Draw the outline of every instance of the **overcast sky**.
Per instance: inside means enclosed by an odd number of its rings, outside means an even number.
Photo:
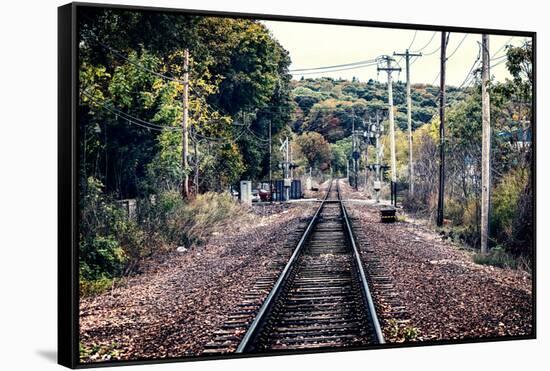
[[[411,82],[416,83],[440,84],[438,79],[440,51],[427,55],[435,51],[441,43],[441,37],[439,32],[434,36],[434,31],[417,31],[416,36],[414,30],[391,29],[368,27],[332,25],[273,21],[264,22],[285,49],[289,51],[292,62],[290,69],[298,69],[337,65],[372,59],[384,54],[391,54],[395,51],[402,52],[410,46],[411,51],[421,50],[424,55],[411,64]],[[451,33],[447,50],[448,57],[456,50],[447,63],[447,84],[457,86],[462,84],[478,55],[478,42],[481,42],[481,34],[468,34],[464,40],[465,33]],[[351,79],[355,76],[362,81],[378,78],[376,66],[348,70],[308,74],[303,76],[312,78],[324,76],[336,78]],[[496,59],[504,54],[506,44],[521,45],[528,39],[521,37],[491,35],[490,40],[490,55]],[[491,69],[491,73],[500,81],[509,76],[503,62]],[[394,79],[405,80],[404,61],[397,59],[403,70],[399,75],[395,72]],[[386,81],[386,74],[380,72],[379,81]],[[292,76],[298,80],[302,75],[296,71]],[[502,61],[503,58],[493,60],[492,65]],[[462,44],[457,48],[463,39]]]

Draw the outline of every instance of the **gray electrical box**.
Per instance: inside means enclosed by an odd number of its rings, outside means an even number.
[[[251,194],[252,196],[252,190],[251,185],[252,185],[251,181],[241,181],[240,184],[240,201],[245,204],[250,205],[251,205],[252,201]]]

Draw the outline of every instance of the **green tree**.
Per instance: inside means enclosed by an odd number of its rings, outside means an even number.
[[[295,141],[299,147],[302,154],[307,160],[307,166],[324,171],[330,168],[331,156],[331,149],[330,145],[321,134],[314,132],[308,132],[296,137]]]

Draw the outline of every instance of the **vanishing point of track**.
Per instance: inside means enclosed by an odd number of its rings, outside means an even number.
[[[245,334],[236,351],[238,353],[260,352],[297,349],[317,349],[331,347],[350,347],[384,343],[383,337],[357,246],[345,207],[340,197],[338,180],[332,180],[324,199],[308,225],[295,250]]]

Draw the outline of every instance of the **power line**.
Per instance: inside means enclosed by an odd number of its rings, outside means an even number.
[[[106,44],[101,42],[96,34],[92,32],[96,38],[95,42],[104,48],[110,50],[114,54],[120,58],[130,63],[144,71],[164,79],[182,84],[185,84],[185,82],[176,78],[169,76],[163,74],[152,70],[150,68],[146,67],[139,63],[132,60],[125,55],[120,51]],[[190,89],[196,94],[198,98],[202,99],[205,104],[208,111],[212,114],[214,113],[209,106],[214,106],[207,102],[203,95],[196,91],[196,89],[188,83]],[[215,107],[218,113],[223,112],[219,107]]]
[[[506,46],[513,40],[513,36],[509,38],[508,41],[505,42],[493,55],[492,57],[491,55],[491,59],[493,59],[496,54],[497,54]]]
[[[118,116],[122,117],[127,123],[141,127],[150,130],[161,132],[165,130],[174,131],[179,131],[180,129],[176,127],[169,127],[155,124],[138,118],[115,108],[109,107],[104,103],[101,103],[92,98],[90,95],[83,91],[82,94],[88,97],[92,101],[102,108]],[[234,138],[222,137],[213,137],[204,135],[199,133],[194,130],[191,130],[192,136],[196,137],[200,137],[202,139],[214,142],[223,142],[229,139],[236,141],[247,131],[248,127],[244,127]]]
[[[440,72],[439,71],[433,80],[431,84],[432,85],[434,85],[436,81],[440,76]]]
[[[428,53],[424,53],[423,56],[429,56],[434,54],[438,52],[441,48],[439,45],[436,49]]]
[[[183,84],[183,81],[173,77],[168,76],[150,69],[137,62],[133,61],[121,52],[113,48],[108,45],[103,43],[97,39],[95,41],[101,46],[109,50],[120,58],[130,63],[143,70],[161,78],[176,82]]]
[[[291,72],[295,72],[308,71],[324,69],[336,68],[352,66],[368,63],[376,61],[376,59],[368,59],[370,60],[366,60],[355,62],[343,64],[328,66],[314,67],[310,68],[292,69],[288,71]]]
[[[437,33],[437,31],[434,31],[431,37],[427,43],[421,48],[417,50],[414,50],[414,52],[420,52],[430,45],[434,38]]]
[[[408,48],[406,49],[411,49],[411,48],[415,41],[418,31],[419,30],[415,30],[415,32],[413,36],[413,38]]]
[[[148,68],[137,62],[133,61],[127,57],[124,53],[104,43],[99,40],[99,36],[93,31],[90,29],[90,33],[95,37],[95,41],[101,46],[116,55],[120,58],[130,63],[143,70],[165,79],[183,84],[183,81],[173,77],[165,75],[161,73],[152,70]],[[84,17],[93,22],[94,20],[85,14]]]
[[[507,62],[507,59],[502,59],[504,60],[501,60],[498,62],[494,64],[490,65],[490,68],[493,68],[503,63]]]
[[[256,133],[252,130],[251,130],[249,125],[248,127],[247,125],[246,130],[251,134],[257,139],[265,143],[268,143],[269,141],[269,139],[261,137]]]
[[[414,56],[411,60],[410,65],[412,66],[416,61],[420,59],[420,57],[418,56]]]
[[[304,75],[320,74],[327,73],[336,72],[350,70],[369,67],[376,65],[376,61],[372,61],[374,62],[370,62],[367,64],[359,65],[351,67],[343,68],[328,70],[315,71],[299,73],[292,73],[295,75],[299,75],[297,76]]]
[[[469,35],[470,34],[465,34],[464,36],[458,45],[455,49],[446,59],[447,60],[449,60],[458,50],[462,44]]]
[[[102,43],[98,40],[96,40],[99,44],[106,48],[110,50],[116,55],[132,64],[146,72],[150,73],[156,76],[172,81],[182,84],[186,84],[183,81],[157,72],[150,69],[138,63],[133,61],[120,52],[113,48],[107,45]],[[196,94],[198,98],[202,99],[206,106],[207,110],[212,114],[213,112],[208,106],[210,105],[201,94],[196,91],[194,87],[188,84],[190,89]],[[218,109],[218,113],[223,110]]]
[[[407,49],[409,51],[414,43],[417,36],[418,30],[415,30],[413,37]],[[395,60],[395,63],[401,68],[400,62],[405,58],[399,54],[399,58]],[[400,80],[400,71],[399,71],[397,80]]]
[[[462,83],[458,88],[462,88],[466,83],[470,77],[470,76],[474,70],[476,65],[480,60],[481,56],[481,48],[479,44],[478,45],[479,49],[478,54],[476,59],[472,65],[466,77]]]
[[[499,60],[503,58],[505,58],[508,56],[506,54],[496,57],[491,57],[491,59],[489,60],[494,61]]]
[[[90,95],[83,91],[81,93],[87,97],[91,101],[102,108],[118,116],[120,116],[126,120],[130,123],[145,128],[152,130],[160,131],[165,130],[180,130],[175,127],[169,127],[156,124],[140,119],[127,113],[112,107],[107,107],[106,103],[101,103],[96,100]]]

